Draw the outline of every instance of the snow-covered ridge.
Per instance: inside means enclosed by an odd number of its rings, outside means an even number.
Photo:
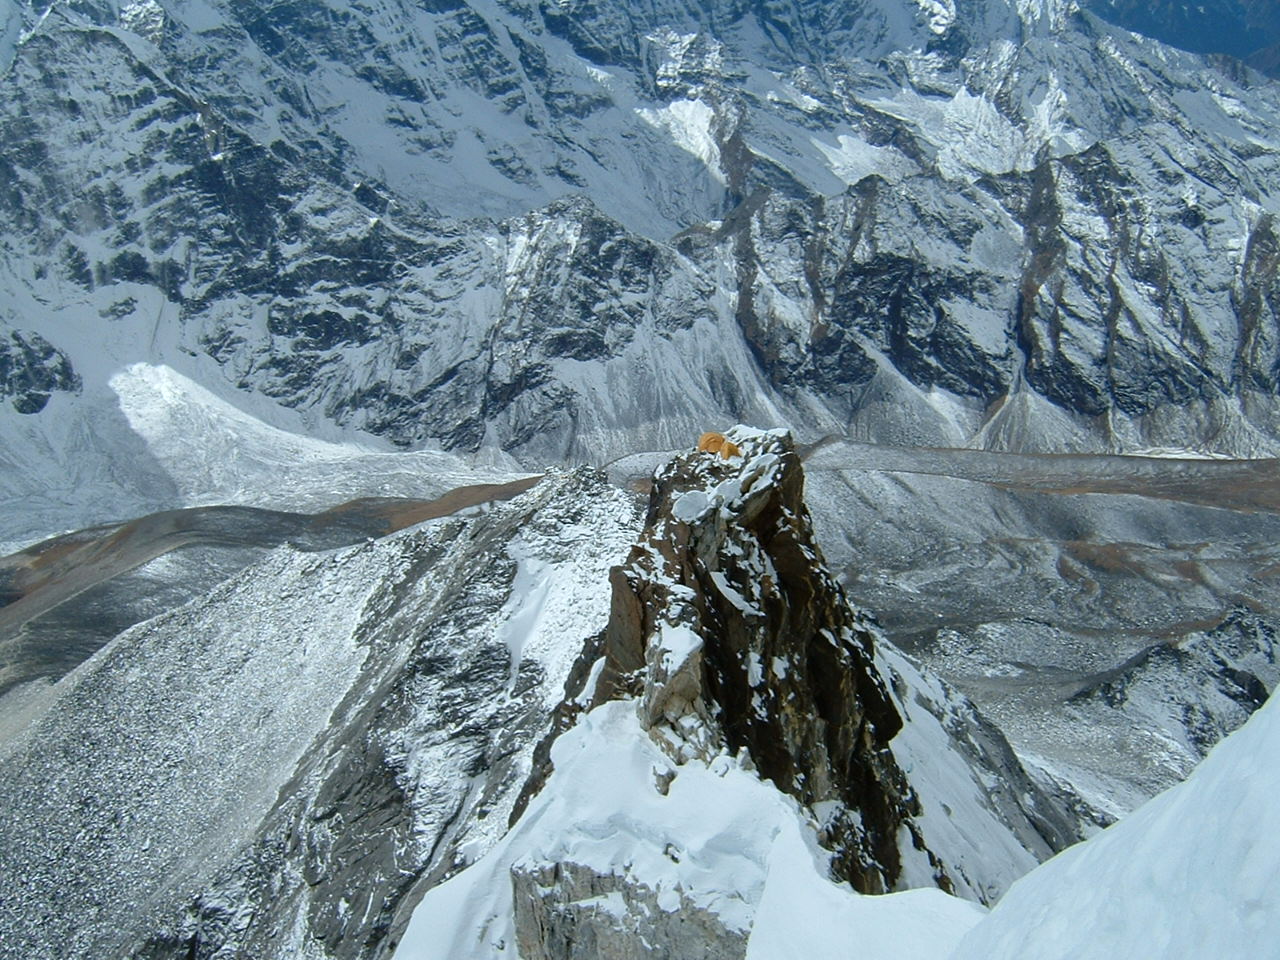
[[[0,903],[0,940],[20,952],[91,959],[139,952],[183,954],[200,942],[258,957],[347,956],[384,937],[418,878],[439,879],[479,856],[499,838],[550,718],[547,702],[561,695],[572,660],[608,617],[607,593],[592,591],[630,544],[637,522],[635,499],[583,471],[552,477],[508,503],[439,520],[355,547],[307,553],[281,546],[204,595],[119,635],[74,671],[27,700],[17,723],[0,724],[6,854],[0,861],[4,888],[23,892]],[[537,623],[519,615],[530,598],[521,585],[529,569],[547,577],[554,587],[538,594]],[[526,631],[523,646],[513,651],[505,641],[513,630]]]
[[[551,753],[556,772],[513,829],[488,855],[458,876],[429,892],[417,909],[395,956],[404,960],[476,960],[581,956],[573,950],[623,948],[637,932],[651,937],[655,928],[670,937],[652,948],[685,950],[685,956],[735,945],[722,955],[768,960],[787,954],[822,960],[844,957],[853,941],[868,960],[940,960],[983,913],[979,907],[934,890],[918,890],[885,897],[862,897],[828,879],[813,816],[729,755],[675,766],[640,725],[632,701],[617,701],[597,707],[557,741]],[[595,888],[585,882],[570,895],[582,898],[554,905],[560,927],[538,924],[539,899],[568,884],[575,871],[600,877]],[[647,902],[653,914],[645,919],[638,908]],[[584,932],[618,927],[617,935]]]
[[[726,433],[725,453],[682,453],[657,471],[645,530],[623,566],[610,573],[613,595],[608,627],[583,656],[597,661],[580,676],[561,709],[568,727],[554,739],[534,796],[501,842],[458,876],[426,892],[396,954],[409,958],[518,956],[546,960],[641,951],[739,958],[775,957],[784,943],[815,957],[840,957],[853,937],[873,956],[943,957],[981,911],[939,892],[936,887],[990,900],[1052,849],[1045,837],[1071,827],[1024,776],[995,732],[980,727],[972,707],[887,648],[872,656],[872,628],[849,611],[806,532],[800,467],[788,434],[737,427]],[[860,896],[853,891],[918,888],[881,898]],[[856,785],[843,779],[850,766],[869,772]],[[870,744],[842,739],[851,723]],[[1010,777],[1004,796],[992,785]]]

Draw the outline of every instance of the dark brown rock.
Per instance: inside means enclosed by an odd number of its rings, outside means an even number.
[[[606,663],[595,692],[596,702],[638,694],[642,720],[678,760],[720,752],[746,753],[764,778],[823,815],[822,841],[833,851],[833,872],[867,894],[893,890],[900,875],[899,838],[919,806],[888,745],[903,722],[872,662],[872,637],[854,618],[841,589],[825,568],[803,500],[804,473],[789,434],[738,431],[729,436],[742,446],[743,456],[728,460],[695,451],[671,461],[655,478],[645,531],[625,565],[612,573],[613,613],[604,644]],[[950,887],[944,871],[938,869],[939,885]]]

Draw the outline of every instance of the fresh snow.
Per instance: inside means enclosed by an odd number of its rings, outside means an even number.
[[[690,657],[702,649],[702,640],[695,632],[685,625],[674,625],[665,622],[661,626],[658,647],[663,668],[669,676],[681,668]]]
[[[612,490],[596,499],[580,523],[567,523],[545,530],[533,524],[524,528],[518,538],[507,545],[506,552],[518,564],[508,600],[499,615],[498,633],[511,654],[510,685],[514,690],[522,664],[535,664],[542,673],[544,706],[550,713],[563,698],[565,681],[585,639],[603,630],[609,619],[612,598],[608,587],[610,568],[622,562],[638,531],[634,501],[622,491]]]
[[[399,960],[473,960],[516,956],[511,868],[568,862],[620,877],[654,892],[664,909],[688,904],[716,915],[727,930],[748,933],[748,957],[754,960],[847,958],[854,943],[861,960],[941,960],[984,912],[982,908],[934,890],[919,890],[883,897],[864,897],[826,877],[826,855],[816,846],[815,825],[793,801],[729,756],[675,766],[640,727],[633,701],[617,701],[598,706],[558,740],[551,751],[555,772],[512,830],[487,855],[460,874],[428,892],[415,911],[396,955]],[[627,905],[615,898],[597,905],[613,914]],[[673,773],[664,795],[659,784]]]
[[[1220,743],[1190,776],[1100,834],[1060,854],[1018,881],[985,920],[968,933],[952,960],[1110,960],[1141,957],[1235,958],[1273,956],[1280,939],[1280,899],[1274,894],[1280,883],[1280,791],[1280,703],[1274,695],[1244,726]]]
[[[916,0],[922,14],[926,19],[930,30],[934,33],[940,35],[944,33],[955,23],[956,17],[955,0]]]

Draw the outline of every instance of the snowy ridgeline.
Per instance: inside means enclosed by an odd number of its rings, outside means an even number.
[[[803,803],[763,776],[746,750],[674,755],[645,719],[645,697],[615,699],[582,713],[550,749],[551,773],[508,832],[519,789],[540,766],[535,747],[572,676],[612,618],[607,585],[640,531],[634,498],[587,470],[553,477],[507,504],[432,523],[357,547],[311,555],[280,547],[201,599],[128,630],[33,700],[28,731],[0,743],[0,832],[8,841],[0,869],[24,893],[0,904],[0,937],[35,955],[102,958],[150,936],[158,959],[213,942],[257,958],[343,958],[406,927],[395,955],[412,960],[638,956],[647,936],[674,956],[729,958],[849,957],[851,943],[867,958],[1079,957],[1242,955],[1239,945],[1276,936],[1280,914],[1262,892],[1277,878],[1272,778],[1261,765],[1280,733],[1273,705],[1217,751],[1190,780],[1101,835],[1043,866],[1047,809],[997,732],[979,724],[971,704],[916,667],[853,613],[849,632],[874,635],[875,666],[904,725],[888,745],[918,804],[897,838],[905,864],[894,894],[869,898],[831,880],[833,803]],[[748,527],[767,511],[795,456],[779,433],[730,432],[748,454],[739,465],[707,456],[660,475],[694,484],[666,504],[669,545],[717,542],[725,547],[707,574],[721,616],[750,618],[769,605],[760,570],[825,583],[818,554],[791,553],[791,572]],[[752,705],[785,704],[806,667],[804,656],[760,656],[756,647],[717,668],[728,678],[737,662]],[[798,499],[777,513],[792,532],[808,525]],[[709,654],[682,620],[683,648],[685,659]],[[931,888],[943,867],[964,900]],[[989,916],[971,900],[991,901],[1025,874]],[[1146,954],[1155,927],[1177,938]],[[667,588],[677,612],[692,592]],[[413,886],[427,891],[410,918]],[[600,661],[584,682],[598,690]],[[637,551],[664,548],[653,535]]]
[[[515,957],[522,942],[511,879],[519,877],[554,863],[583,864],[605,873],[629,869],[649,883],[656,909],[710,911],[746,938],[746,957],[758,960],[861,958],[865,960],[1047,960],[1266,956],[1280,929],[1280,902],[1271,894],[1280,880],[1280,778],[1273,760],[1280,752],[1280,706],[1271,701],[1243,728],[1223,742],[1191,777],[1107,830],[1030,872],[984,919],[982,908],[931,889],[869,898],[828,880],[812,821],[801,808],[729,757],[673,767],[638,724],[633,704],[610,702],[589,715],[553,749],[557,772],[514,829],[483,860],[425,896],[396,955],[403,960]],[[625,917],[621,891],[590,893],[580,908]],[[674,774],[665,795],[658,786]]]
[[[592,889],[577,907],[627,921],[627,901],[648,893],[653,911],[680,912],[691,927],[708,914],[746,941],[747,959],[803,957],[821,960],[849,957],[849,944],[859,944],[860,957],[917,960],[946,957],[961,935],[983,915],[982,907],[932,889],[866,898],[826,878],[829,854],[817,846],[813,816],[731,756],[721,756],[709,762],[691,760],[677,768],[640,725],[633,701],[606,703],[590,713],[552,748],[556,772],[510,833],[484,859],[429,893],[418,907],[396,955],[401,960],[448,960],[545,956],[529,952],[535,930],[521,928],[522,905],[513,901],[513,876],[523,895],[536,895],[536,885],[519,882],[525,874],[551,882],[549,865],[580,865],[598,874],[637,879],[598,893]]]

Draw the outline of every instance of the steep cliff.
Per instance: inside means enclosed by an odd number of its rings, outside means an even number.
[[[1065,2],[701,4],[435,4],[57,2],[47,8],[21,5],[10,19],[5,63],[0,208],[15,226],[0,257],[0,335],[10,342],[36,328],[59,358],[7,418],[26,418],[21,441],[34,447],[54,427],[32,412],[49,390],[81,389],[60,420],[116,404],[111,375],[134,362],[162,363],[279,421],[295,409],[317,429],[361,431],[410,447],[432,441],[460,451],[500,447],[532,464],[670,447],[711,419],[732,419],[877,440],[1056,450],[1188,446],[1240,454],[1275,451],[1277,265],[1272,219],[1280,110],[1273,85],[1118,30]]]

